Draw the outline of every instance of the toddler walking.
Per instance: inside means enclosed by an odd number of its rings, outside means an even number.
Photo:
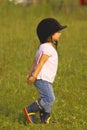
[[[56,75],[58,66],[58,55],[56,50],[54,47],[55,44],[57,48],[57,46],[58,42],[61,35],[61,30],[66,28],[68,26],[62,26],[56,19],[52,18],[45,18],[38,24],[37,29],[37,35],[40,41],[40,45],[37,51],[36,56],[30,69],[27,79],[28,83],[34,83],[35,86],[40,95],[40,97],[34,102],[28,106],[24,108],[24,112],[27,119],[29,123],[34,123],[34,121],[32,117],[38,112],[40,113],[40,117],[41,123],[49,124],[50,118],[51,113],[54,101],[55,101],[55,97],[52,85]]]

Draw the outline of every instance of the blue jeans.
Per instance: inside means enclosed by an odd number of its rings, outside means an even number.
[[[47,81],[41,79],[37,79],[34,84],[40,95],[40,105],[44,108],[45,112],[50,113],[51,113],[53,104],[55,99],[55,97],[53,89],[52,84]]]

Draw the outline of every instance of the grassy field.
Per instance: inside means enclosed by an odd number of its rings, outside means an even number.
[[[61,10],[59,10],[59,3],[58,5],[54,2],[42,5],[30,6],[15,5],[4,0],[0,1],[0,130],[86,130],[87,128],[87,6],[80,6],[77,0],[75,0],[71,3],[66,0]],[[38,39],[36,35],[36,27],[39,21],[46,17],[53,17],[59,20],[61,24],[68,25],[68,27],[66,30],[62,31],[62,35],[60,41],[58,50],[59,56],[59,66],[56,78],[54,84],[53,83],[56,98],[52,113],[52,120],[56,122],[55,124],[43,125],[39,124],[28,124],[24,116],[23,111],[24,107],[29,104],[37,98],[38,94],[33,85],[28,85],[26,82],[26,76],[28,72],[29,67],[30,67],[39,43]]]

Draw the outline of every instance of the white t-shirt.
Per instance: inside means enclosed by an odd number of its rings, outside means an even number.
[[[38,75],[37,78],[38,79],[42,79],[52,83],[53,82],[56,75],[58,64],[58,55],[55,49],[52,45],[48,43],[45,43],[40,45],[38,50],[36,54],[36,59],[37,65],[39,61],[42,54],[45,54],[49,56],[48,60],[47,60],[41,69],[41,70]]]

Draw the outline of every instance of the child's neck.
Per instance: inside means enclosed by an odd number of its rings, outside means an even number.
[[[56,46],[56,50],[57,48],[57,44],[59,43],[53,42],[47,42],[47,44],[49,44],[53,46],[55,49],[55,44]]]
[[[53,46],[53,43],[51,42],[46,42],[49,44]]]
[[[53,46],[54,47],[55,46],[54,42],[46,42],[49,44]]]

